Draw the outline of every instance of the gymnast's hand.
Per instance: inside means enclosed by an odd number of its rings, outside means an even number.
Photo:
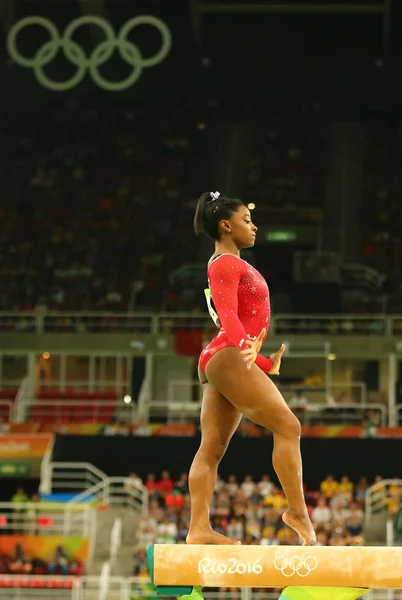
[[[272,367],[270,371],[268,373],[271,375],[279,375],[280,371],[281,359],[283,354],[285,350],[285,346],[286,345],[282,344],[279,350],[270,357],[272,362]]]
[[[243,360],[247,363],[247,369],[251,369],[252,364],[255,362],[259,353],[264,340],[266,336],[266,330],[267,329],[263,328],[258,336],[255,340],[246,340],[245,344],[249,347],[241,351],[241,355],[243,356]]]

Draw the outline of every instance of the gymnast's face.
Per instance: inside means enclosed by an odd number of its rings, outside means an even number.
[[[251,219],[251,215],[249,210],[246,206],[242,205],[238,209],[231,217],[229,220],[222,221],[224,231],[234,240],[239,249],[253,247],[255,243],[257,228],[253,223]]]

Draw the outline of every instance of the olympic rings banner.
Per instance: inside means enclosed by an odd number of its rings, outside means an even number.
[[[61,34],[55,24],[47,18],[39,16],[29,16],[18,21],[10,28],[7,38],[7,50],[13,61],[23,67],[31,68],[38,82],[44,87],[53,91],[66,91],[75,88],[84,78],[87,72],[98,87],[108,91],[120,91],[128,89],[136,83],[140,77],[144,68],[152,67],[161,63],[169,54],[172,44],[172,38],[170,30],[164,21],[152,15],[137,16],[127,21],[121,28],[117,34],[109,21],[102,17],[92,15],[77,18],[70,22],[65,31]],[[128,39],[128,35],[139,25],[150,25],[157,29],[161,37],[161,47],[155,55],[148,58],[143,57],[139,48]],[[18,35],[32,25],[44,28],[51,39],[38,48],[33,57],[24,56],[18,49]],[[99,67],[108,61],[116,49],[124,61],[132,67],[132,72],[124,79],[120,81],[111,81],[104,78],[99,71]],[[105,36],[105,40],[97,45],[88,56],[82,46],[72,39],[76,30],[85,25],[96,26],[100,28]],[[43,68],[52,62],[60,50],[65,58],[76,67],[76,72],[71,78],[65,81],[55,81],[49,78]]]

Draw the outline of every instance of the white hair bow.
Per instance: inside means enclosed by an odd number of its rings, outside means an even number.
[[[217,192],[210,192],[210,197],[211,195],[212,200],[217,200],[220,196],[220,192],[216,191]]]

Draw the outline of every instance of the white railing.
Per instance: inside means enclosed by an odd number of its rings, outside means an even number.
[[[178,328],[211,328],[212,324],[209,314],[132,312],[88,312],[52,311],[42,314],[31,314],[16,312],[0,311],[0,332],[13,332],[58,333],[62,332],[85,333],[97,332],[112,333],[136,333],[141,334],[158,333],[167,333]],[[302,315],[277,314],[273,316],[271,333],[284,334],[292,334],[355,335],[402,335],[402,315],[396,315]]]
[[[303,414],[302,422],[306,424],[312,424],[317,423],[324,424],[339,423],[360,425],[367,410],[379,413],[381,426],[386,426],[388,422],[388,414],[387,407],[378,403],[335,403],[327,404],[323,402],[309,403]],[[170,423],[191,421],[199,416],[201,405],[201,400],[192,401],[192,386],[196,386],[198,396],[202,391],[197,381],[193,380],[183,380],[181,393],[174,393],[174,386],[178,385],[180,380],[169,382],[167,401],[149,401],[149,414],[156,418],[166,418]],[[309,390],[311,396],[318,395],[325,400],[325,390]],[[290,394],[285,392],[284,397],[288,402]],[[293,410],[300,416],[295,407]]]
[[[111,576],[108,568],[104,566],[102,569],[102,576],[85,576],[80,578],[80,582],[82,595],[79,600],[99,600],[102,598],[105,600],[133,600],[129,578]],[[155,592],[151,595],[155,598]],[[144,593],[144,597],[148,595]]]
[[[53,535],[66,536],[73,535],[91,538],[94,531],[93,509],[87,505],[78,505],[60,504],[59,507],[56,503],[38,502],[34,503],[30,502],[17,504],[12,503],[0,503],[0,530],[10,531],[14,534],[35,535]]]
[[[100,575],[99,588],[99,600],[107,600],[109,591],[110,584],[110,580],[111,566],[109,562],[105,562],[102,566]]]
[[[80,505],[80,503],[93,501],[100,502],[104,505],[123,506],[128,506],[142,513],[148,510],[148,492],[144,485],[139,482],[127,484],[129,478],[123,477],[108,477],[106,473],[89,463],[54,462],[49,465],[50,472],[46,475],[52,483],[52,492],[62,491],[67,492],[76,492],[67,502],[71,505]]]
[[[127,478],[121,477],[105,477],[105,478],[69,500],[69,503],[75,504],[87,501],[90,499],[101,503],[106,506],[129,507],[143,514],[147,513],[148,505],[148,491],[142,483],[136,483],[134,489],[132,485],[128,488],[127,485]]]
[[[386,542],[387,546],[393,546],[394,544],[394,523],[392,518],[387,519],[386,528]]]
[[[90,463],[76,462],[51,462],[49,465],[49,470],[46,474],[47,481],[51,481],[51,490],[53,493],[58,492],[75,492],[77,493],[88,490],[92,486],[107,479],[107,475],[102,471]]]
[[[136,412],[136,416],[137,420],[142,421],[149,421],[149,409],[151,398],[151,393],[152,387],[151,382],[151,378],[146,374],[143,381],[138,398],[138,407]]]
[[[386,479],[378,482],[368,488],[366,492],[365,514],[366,522],[368,522],[373,514],[381,512],[386,512],[388,509],[388,504],[389,500],[392,496],[390,489],[391,486],[398,486],[402,491],[402,479]]]
[[[387,426],[387,410],[384,405],[375,403],[359,404],[347,404],[342,403],[337,406],[331,405],[314,405],[308,406],[306,413],[306,421],[323,423],[333,423],[356,424],[361,425],[361,421],[366,411],[378,412],[380,414],[381,426]]]
[[[29,600],[29,598],[43,600],[49,598],[49,600],[82,600],[82,582],[78,577],[65,576],[61,577],[53,576],[21,575],[0,575],[1,580],[0,591],[0,598],[4,597],[8,600]],[[123,600],[123,595],[118,600]]]
[[[50,466],[52,457],[54,442],[54,435],[52,442],[49,444],[45,454],[42,460],[40,470],[40,484],[39,489],[41,494],[51,494],[51,470]]]
[[[27,395],[32,397],[34,391],[34,387],[32,379],[27,374],[22,380],[19,385],[14,404],[14,420],[17,422],[24,422],[26,415],[24,403],[26,394]]]
[[[107,379],[97,378],[90,382],[88,377],[84,379],[78,379],[68,378],[65,383],[68,387],[76,392],[95,393],[102,393],[109,390],[116,392],[116,378],[112,379]],[[49,379],[40,382],[41,392],[46,391],[46,388],[56,389],[60,389],[60,378],[56,379]],[[118,384],[122,386],[126,384],[122,382]],[[34,394],[30,394],[31,398]]]
[[[122,521],[120,518],[116,518],[113,525],[111,533],[110,544],[110,557],[109,562],[112,569],[116,562],[117,555],[121,545],[122,541]]]

